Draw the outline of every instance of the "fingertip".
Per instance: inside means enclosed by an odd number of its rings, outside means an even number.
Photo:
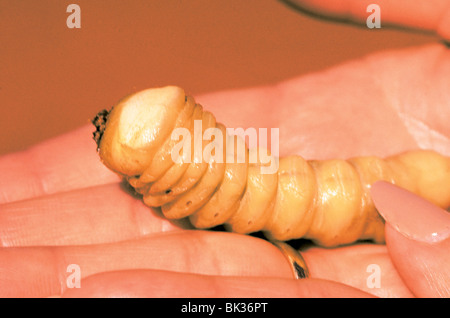
[[[450,214],[444,210],[424,199],[404,189],[385,181],[379,181],[372,184],[371,191],[372,198],[377,209],[388,224],[407,237],[418,241],[432,244],[438,242],[448,239],[450,236]]]
[[[391,259],[403,280],[410,290],[418,297],[448,297],[450,293],[450,269],[447,265],[450,261],[450,240],[447,239],[450,225],[449,215],[446,211],[415,195],[410,192],[384,181],[380,181],[372,184],[371,194],[376,207],[386,221],[385,233],[387,246]]]

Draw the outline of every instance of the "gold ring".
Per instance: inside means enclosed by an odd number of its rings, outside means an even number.
[[[310,274],[309,275],[309,270],[305,261],[300,252],[293,248],[287,243],[281,241],[277,241],[273,240],[274,241],[269,241],[273,244],[282,252],[289,262],[295,278],[298,279],[308,278]]]

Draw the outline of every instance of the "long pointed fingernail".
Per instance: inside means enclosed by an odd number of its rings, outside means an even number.
[[[434,205],[428,201],[406,190],[387,182],[380,181],[373,184],[371,188],[371,192],[372,198],[377,209],[386,221],[399,232],[409,238],[419,241],[430,243],[437,243],[450,237],[450,213]]]

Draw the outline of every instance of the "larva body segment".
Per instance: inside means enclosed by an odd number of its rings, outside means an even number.
[[[419,195],[442,207],[450,206],[450,159],[432,151],[420,150],[408,152],[384,159],[373,157],[361,157],[344,160],[306,160],[299,156],[290,156],[279,159],[278,172],[261,174],[262,159],[252,163],[249,159],[256,150],[249,150],[241,138],[227,135],[224,126],[216,122],[214,116],[206,111],[180,88],[171,86],[162,88],[144,90],[122,100],[108,113],[99,113],[106,125],[98,126],[94,135],[98,145],[99,155],[106,166],[122,176],[142,195],[145,203],[153,207],[159,207],[167,218],[175,219],[189,217],[192,224],[198,228],[208,228],[225,223],[233,232],[248,233],[262,230],[270,237],[277,240],[288,240],[298,238],[308,238],[325,247],[351,243],[361,239],[369,239],[379,242],[384,242],[384,222],[374,207],[369,192],[371,184],[379,179],[394,183]],[[206,162],[198,159],[192,144],[190,162],[176,162],[170,156],[178,141],[170,138],[174,128],[186,128],[192,135],[196,120],[201,120],[203,134],[208,128],[218,128],[222,133],[224,151],[220,160]],[[200,149],[205,150],[211,142],[203,140]]]

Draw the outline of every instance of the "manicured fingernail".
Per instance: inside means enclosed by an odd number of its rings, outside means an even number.
[[[405,236],[415,240],[430,243],[437,243],[450,237],[450,213],[434,205],[428,201],[408,191],[387,182],[380,181],[373,184],[371,190],[372,199],[378,211],[389,224]]]

